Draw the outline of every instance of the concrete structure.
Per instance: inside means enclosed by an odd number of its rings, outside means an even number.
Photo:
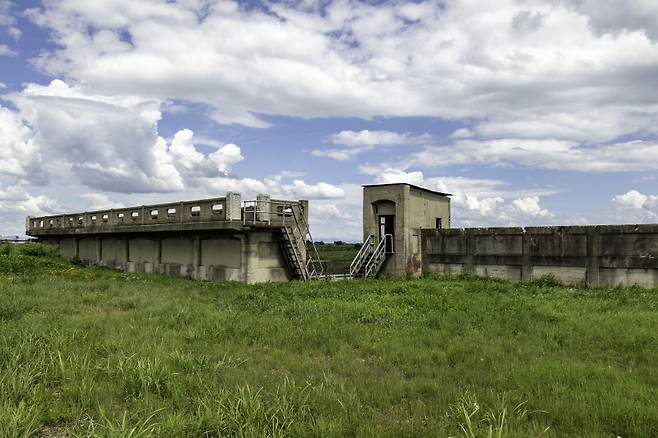
[[[306,243],[310,238],[308,223],[308,201],[271,200],[268,195],[260,195],[256,201],[242,202],[239,193],[228,193],[226,197],[173,203],[104,210],[53,216],[27,218],[26,233],[48,243],[57,245],[63,257],[78,258],[84,262],[134,272],[157,272],[211,280],[231,280],[247,282],[280,281],[317,276],[316,261],[307,250]]]
[[[419,275],[421,271],[421,229],[449,228],[451,219],[450,206],[450,194],[438,192],[409,184],[390,184],[368,185],[363,186],[363,228],[364,242],[368,242],[369,236],[373,236],[375,242],[379,242],[387,235],[392,235],[392,241],[386,243],[386,249],[389,254],[379,270],[381,274],[390,276]]]
[[[582,283],[592,286],[629,286],[658,287],[658,225],[451,229],[450,195],[407,184],[382,184],[363,186],[363,225],[364,243],[347,272],[334,278],[419,275],[425,273],[459,274],[464,273],[526,281],[552,275],[564,283]],[[26,234],[58,246],[63,256],[131,272],[158,272],[200,279],[252,282],[326,278],[310,235],[307,201],[272,200],[268,195],[259,195],[255,201],[242,202],[239,193],[228,193],[227,197],[52,216],[27,218]]]
[[[424,273],[460,274],[465,273],[502,278],[516,281],[537,279],[550,274],[565,284],[586,284],[590,286],[630,286],[637,285],[648,288],[658,287],[658,225],[607,225],[595,226],[461,229],[422,230],[422,269]]]

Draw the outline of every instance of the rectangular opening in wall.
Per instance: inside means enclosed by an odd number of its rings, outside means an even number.
[[[278,212],[279,215],[286,216],[292,216],[293,212],[292,207],[288,206],[281,206],[277,208]]]
[[[221,204],[217,203],[219,204],[214,204],[211,206],[211,210],[213,214],[221,214],[223,211],[223,204]]]
[[[199,206],[193,206],[190,208],[190,212],[191,216],[198,216],[200,215],[201,207]]]
[[[139,212],[135,211],[131,212],[131,218],[132,220],[136,220],[139,216]]]
[[[125,214],[123,213],[117,213],[117,218],[119,221],[123,221],[125,216]]]
[[[96,215],[92,215],[91,218],[92,223],[96,223],[97,221],[97,217]]]
[[[42,229],[44,225],[44,221],[42,219],[39,224],[39,225]]]
[[[159,214],[159,211],[156,209],[154,209],[150,211],[150,215],[152,219],[157,219]]]
[[[69,225],[73,225],[74,219],[71,217],[68,218]]]
[[[109,218],[109,215],[107,214],[103,214],[102,217],[102,221],[104,222],[108,222]]]
[[[79,216],[77,220],[78,224],[83,224],[84,218],[83,216]]]
[[[52,219],[49,220],[49,225],[52,227],[54,223],[54,220]]]
[[[167,215],[170,216],[174,216],[176,213],[176,208],[170,208],[168,209],[167,210]]]
[[[438,229],[442,229],[442,218],[436,218],[436,228]]]

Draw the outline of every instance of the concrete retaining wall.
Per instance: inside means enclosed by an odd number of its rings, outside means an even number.
[[[78,258],[86,264],[94,264],[131,272],[156,272],[199,279],[241,281],[245,282],[286,281],[293,277],[283,257],[278,232],[270,230],[258,231],[250,230],[245,232],[207,233],[182,233],[173,237],[167,233],[138,235],[118,235],[91,237],[44,237],[42,241],[58,246],[63,257],[68,258]]]
[[[649,288],[658,287],[658,225],[621,225],[617,226],[499,228],[467,229],[425,229],[421,230],[422,264],[424,273],[433,272],[449,274],[467,273],[508,279],[516,281],[537,279],[547,275],[552,275],[565,284],[585,283],[591,286],[629,286],[636,285]]]

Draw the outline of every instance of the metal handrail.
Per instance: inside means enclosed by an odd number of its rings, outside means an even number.
[[[303,229],[299,230],[305,230],[302,237],[304,240],[305,245],[307,236],[309,241],[310,241],[313,253],[309,258],[307,247],[307,257],[306,266],[307,272],[310,264],[312,270],[309,274],[310,278],[318,278],[324,276],[324,271],[317,248],[310,232],[310,227],[306,221],[304,216],[302,213],[301,217],[301,221],[303,225]],[[295,209],[291,209],[294,218],[296,222],[298,228],[299,228],[299,224]],[[319,265],[319,270],[315,268],[318,263]]]
[[[356,274],[362,265],[367,256],[370,254],[370,250],[374,243],[374,234],[370,234],[365,240],[362,246],[353,260],[350,266],[349,275],[351,278]]]
[[[299,256],[296,245],[293,245],[292,242],[294,237],[295,236],[291,237],[287,227],[283,227],[285,232],[288,237],[288,239],[291,243],[292,249],[295,257],[299,262]],[[306,281],[309,277],[308,269],[304,268],[306,269],[301,270],[302,279]],[[293,233],[294,235],[294,230]]]
[[[372,271],[376,265],[374,262],[378,262],[381,257],[386,253],[386,243],[389,238],[391,241],[391,246],[393,242],[391,234],[385,234],[382,238],[377,246],[373,252],[372,256],[366,265],[365,276],[369,277]]]

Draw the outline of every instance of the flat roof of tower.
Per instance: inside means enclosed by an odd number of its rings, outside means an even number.
[[[361,187],[375,187],[392,186],[396,186],[405,185],[415,189],[433,194],[447,197],[453,194],[440,192],[422,187],[415,185],[407,183],[384,183],[382,184],[366,184]]]

